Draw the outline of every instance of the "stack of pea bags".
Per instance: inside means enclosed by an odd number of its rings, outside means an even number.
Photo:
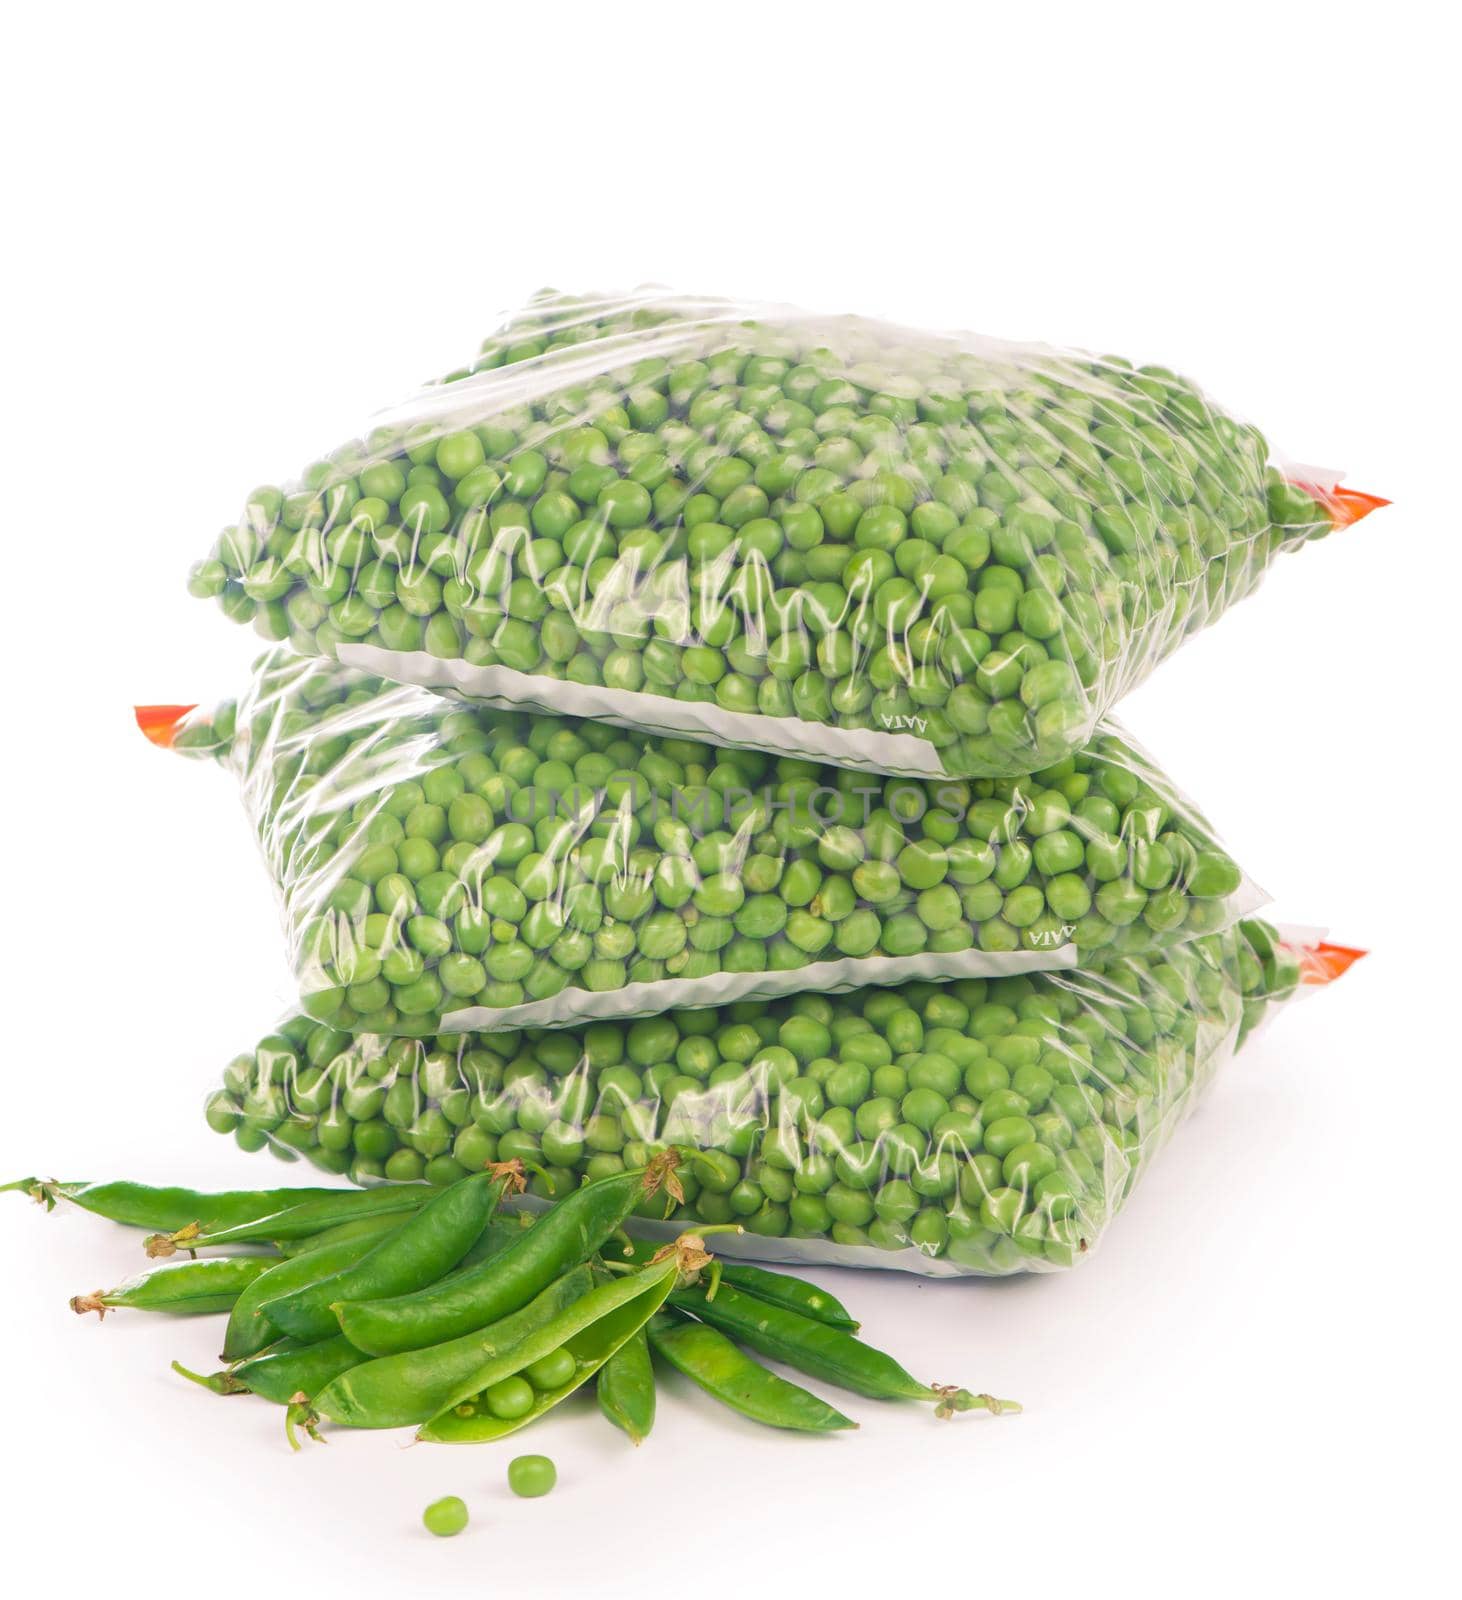
[[[1252,1029],[1300,988],[1343,970],[1343,953],[1281,935],[1254,915],[1265,901],[1194,806],[1106,713],[1165,654],[1253,588],[1272,559],[1356,520],[1381,501],[1272,465],[1265,440],[1167,369],[649,292],[611,301],[543,295],[489,340],[474,364],[425,389],[286,487],[260,487],[193,573],[191,587],[272,642],[240,698],[203,712],[141,714],[151,737],[233,771],[280,896],[301,1005],[225,1069],[206,1115],[241,1144],[369,1182],[450,1182],[490,1162],[523,1160],[542,1199],[679,1149],[698,1152],[673,1215],[647,1202],[641,1232],[739,1222],[725,1252],[960,1275],[1064,1268],[1091,1250],[1149,1158]]]

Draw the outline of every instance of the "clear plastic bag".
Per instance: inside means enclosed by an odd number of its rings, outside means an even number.
[[[887,778],[680,740],[630,736],[602,723],[465,707],[418,687],[384,683],[332,662],[277,649],[264,657],[244,698],[208,714],[139,713],[156,737],[182,751],[219,755],[235,774],[282,903],[289,949],[306,1013],[347,1031],[415,1035],[570,1023],[819,990],[1068,967],[1104,948],[1136,953],[1226,927],[1266,898],[1217,844],[1206,821],[1115,728],[1057,767],[1020,781]]]
[[[742,1221],[748,1234],[721,1240],[717,1250],[775,1260],[891,1267],[940,1276],[1068,1267],[1095,1244],[1157,1149],[1248,1034],[1301,983],[1329,982],[1359,954],[1249,921],[1150,958],[1107,954],[1088,971],[924,984],[667,1014],[638,1022],[417,1040],[346,1034],[297,1014],[229,1065],[206,1107],[209,1124],[247,1148],[305,1160],[358,1181],[449,1181],[489,1161],[517,1158],[536,1168],[529,1188],[540,1198],[642,1162],[669,1144],[684,1150],[684,1199],[664,1232],[691,1222]],[[655,1233],[663,1208],[645,1208],[636,1229]]]
[[[497,706],[579,714],[644,730],[911,776],[1012,776],[1050,767],[1089,743],[1104,713],[1161,658],[1253,588],[1273,558],[1385,503],[1338,487],[1332,474],[1273,466],[1266,441],[1167,369],[1078,353],[656,292],[586,301],[546,292],[488,342],[473,367],[423,390],[283,488],[260,487],[190,577],[192,591],[296,649]]]

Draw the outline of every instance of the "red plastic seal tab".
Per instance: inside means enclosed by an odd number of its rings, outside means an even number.
[[[1361,520],[1375,510],[1392,504],[1388,499],[1357,490],[1338,486],[1320,497],[1326,506],[1333,524],[1337,529],[1351,525]]]
[[[1288,480],[1318,501],[1324,506],[1335,529],[1351,526],[1376,510],[1391,504],[1390,500],[1370,493],[1342,486],[1338,483],[1325,484],[1300,478],[1293,478]]]
[[[193,705],[166,705],[134,706],[134,716],[140,731],[153,743],[164,748],[170,748],[184,718],[197,707]]]
[[[1300,965],[1301,983],[1311,985],[1327,984],[1342,976],[1355,962],[1365,957],[1369,952],[1362,949],[1325,943],[1300,948],[1296,952]]]

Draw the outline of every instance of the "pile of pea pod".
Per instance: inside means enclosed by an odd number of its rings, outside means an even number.
[[[271,639],[392,677],[537,710],[569,709],[629,726],[913,776],[1015,776],[1057,765],[1087,744],[1111,704],[1188,636],[1252,590],[1276,555],[1359,517],[1376,502],[1285,479],[1261,436],[1169,369],[966,336],[926,335],[863,320],[652,294],[592,302],[547,293],[486,345],[480,358],[309,467],[293,486],[260,486],[190,576],[190,589]]]
[[[243,697],[172,729],[173,749],[221,757],[235,774],[280,897],[304,1011],[342,1031],[411,1035],[569,1023],[863,984],[981,976],[1065,966],[1104,952],[1143,953],[1216,931],[1258,908],[1264,897],[1217,843],[1207,822],[1148,759],[1111,728],[1057,766],[1022,779],[926,780],[886,777],[673,738],[634,737],[599,722],[461,707],[424,689],[392,685],[331,663],[275,650],[261,660]]]
[[[283,1407],[290,1444],[328,1424],[367,1429],[414,1427],[421,1440],[443,1443],[488,1442],[513,1434],[592,1382],[603,1415],[639,1445],[650,1433],[656,1412],[655,1359],[728,1407],[767,1426],[821,1434],[857,1426],[831,1403],[761,1366],[759,1354],[865,1398],[927,1402],[944,1418],[965,1411],[1019,1411],[1019,1405],[952,1385],[920,1383],[891,1357],[857,1338],[858,1325],[834,1297],[809,1282],[762,1268],[722,1264],[708,1251],[707,1237],[735,1227],[686,1232],[661,1248],[634,1244],[621,1230],[633,1207],[678,1198],[680,1154],[672,1150],[568,1192],[538,1217],[503,1215],[498,1206],[524,1182],[521,1163],[497,1163],[440,1188],[418,1185],[360,1190],[301,1189],[207,1194],[128,1183],[86,1184],[23,1179],[8,1185],[52,1206],[64,1201],[132,1226],[157,1228],[144,1242],[151,1258],[190,1253],[108,1289],[72,1298],[78,1314],[127,1308],[186,1315],[226,1313],[220,1371],[201,1375],[174,1361],[175,1371],[220,1395],[254,1394]],[[552,1464],[527,1476],[526,1494],[551,1486]]]
[[[357,1181],[451,1183],[488,1161],[525,1161],[539,1198],[640,1167],[672,1145],[688,1153],[674,1225],[742,1223],[750,1238],[727,1240],[724,1249],[778,1259],[899,1267],[924,1273],[992,1274],[1065,1268],[1093,1248],[1150,1159],[1214,1074],[1272,1009],[1296,992],[1304,953],[1261,922],[1248,922],[1150,957],[1109,957],[1085,971],[798,996],[771,1006],[744,1004],[568,1029],[414,1039],[345,1034],[298,1014],[228,1065],[206,1108],[209,1124],[250,1151],[266,1149]],[[636,1208],[637,1231],[654,1231],[655,1206]]]

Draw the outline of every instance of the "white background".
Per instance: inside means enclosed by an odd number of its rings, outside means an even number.
[[[184,594],[182,572],[256,481],[286,474],[378,405],[471,352],[496,313],[538,287],[612,288],[649,280],[1123,352],[1187,369],[1298,459],[1341,467],[1395,508],[1278,565],[1260,594],[1170,662],[1124,707],[1123,717],[1208,810],[1283,913],[1375,951],[1343,983],[1291,1013],[1227,1072],[1092,1259],[1074,1274],[998,1285],[829,1274],[837,1289],[915,1372],[1020,1397],[1025,1416],[941,1426],[920,1411],[854,1403],[863,1432],[818,1442],[756,1431],[670,1386],[655,1437],[637,1453],[588,1411],[557,1416],[531,1441],[558,1458],[561,1489],[531,1504],[505,1494],[506,1447],[457,1453],[361,1434],[291,1458],[271,1409],[190,1389],[166,1370],[173,1355],[206,1365],[217,1325],[73,1318],[65,1301],[141,1264],[135,1234],[2,1197],[3,1585],[13,1594],[803,1593],[1315,1590],[1352,1584],[1435,1593],[1457,1427],[1453,1291],[1457,1257],[1458,582],[1455,90],[1449,53],[1418,25],[1423,7],[1315,7],[658,6],[36,6],[8,26],[5,294],[5,1021],[0,1171],[249,1185],[291,1176],[206,1131],[199,1108],[225,1057],[254,1040],[287,997],[272,906],[227,778],[154,751],[131,728],[131,702],[208,700],[236,686],[257,642]],[[469,1499],[472,1531],[451,1543],[421,1533],[419,1508],[444,1491]]]

